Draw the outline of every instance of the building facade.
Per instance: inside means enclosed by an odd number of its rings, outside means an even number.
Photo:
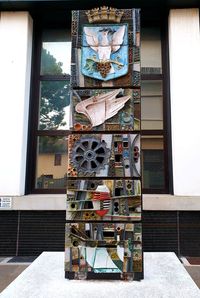
[[[93,8],[93,0],[86,4],[81,1],[0,1],[0,99],[1,103],[0,116],[1,145],[0,150],[0,195],[1,199],[0,212],[0,255],[36,255],[45,250],[64,250],[65,196],[67,160],[66,140],[69,133],[70,110],[69,103],[70,64],[71,50],[70,36],[71,10]],[[199,256],[200,240],[199,234],[200,220],[200,133],[199,100],[200,96],[198,71],[200,64],[199,6],[193,1],[166,1],[162,7],[158,0],[149,5],[143,1],[127,2],[124,8],[141,7],[142,37],[141,42],[142,102],[142,150],[143,172],[143,233],[144,251],[175,251],[178,255],[191,256]],[[105,5],[122,7],[121,3],[109,1]],[[134,116],[137,124],[137,109]],[[7,198],[10,204],[4,204]]]

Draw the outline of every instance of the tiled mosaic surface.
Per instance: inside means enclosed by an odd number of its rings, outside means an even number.
[[[140,50],[139,52],[140,44],[140,21],[139,10],[120,10],[123,14],[120,24],[108,24],[108,20],[102,24],[88,24],[87,11],[73,11],[72,16],[72,49],[71,78],[71,83],[73,88],[80,87],[90,88],[93,87],[97,88],[100,87],[136,87],[140,86]],[[103,67],[97,63],[103,60],[99,47],[101,46],[105,48],[106,43],[103,38],[103,33],[108,31],[108,38],[113,41],[114,45],[119,45],[120,47],[117,51],[111,50],[110,54],[106,54],[106,60],[112,60],[110,67],[114,69],[114,74],[109,73],[106,78],[101,75],[101,71],[98,71],[98,67]],[[117,26],[119,27],[126,26],[125,31],[123,36],[123,40],[117,39],[115,37],[118,31]],[[94,33],[97,31],[95,27],[98,27],[98,35]],[[86,36],[90,37],[86,41]],[[100,42],[100,37],[104,41]],[[89,27],[90,32],[86,31]],[[86,59],[89,59],[87,64]]]
[[[68,143],[69,156],[68,167],[68,177],[140,177],[140,138],[139,134],[103,134],[99,133],[97,134],[74,134],[69,136]]]
[[[71,129],[78,132],[83,131],[129,131],[140,130],[140,89],[126,89],[120,88],[118,89],[81,89],[73,90],[71,98],[72,118],[72,125]]]
[[[142,228],[141,220],[142,216],[141,172],[140,165],[140,104],[140,13],[139,9],[117,10],[105,7],[88,11],[72,11],[72,50],[71,73],[71,104],[72,120],[70,125],[72,133],[68,139],[68,150],[66,216],[65,255],[65,277],[71,279],[106,279],[139,280],[143,278]]]
[[[105,223],[70,223],[66,224],[66,240],[65,261],[66,259],[65,268],[66,272],[76,272],[78,278],[78,273],[84,273],[86,277],[88,272],[101,273],[118,273],[122,274],[122,279],[129,279],[122,273],[133,273],[129,278],[132,277],[134,272],[142,272],[142,243],[141,224],[137,223],[130,223],[126,224],[122,223],[115,223],[107,222]]]
[[[66,206],[67,210],[66,215],[66,220],[103,221],[141,221],[141,185],[139,180],[116,180],[70,180],[69,178],[67,188],[67,199]]]

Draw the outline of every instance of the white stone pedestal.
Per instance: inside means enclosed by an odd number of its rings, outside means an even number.
[[[144,253],[144,280],[139,282],[135,281],[101,281],[103,280],[88,281],[66,280],[64,277],[64,253],[60,252],[44,252],[0,294],[0,298],[70,298],[74,297],[79,298],[135,298],[200,298],[200,291],[174,253]]]

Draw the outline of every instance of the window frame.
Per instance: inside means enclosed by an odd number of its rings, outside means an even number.
[[[173,183],[172,160],[171,133],[171,117],[170,98],[169,63],[169,55],[168,32],[168,13],[163,16],[160,21],[151,21],[153,20],[143,22],[142,26],[152,26],[150,27],[156,26],[160,28],[161,36],[161,56],[162,74],[141,74],[141,80],[143,81],[154,80],[158,80],[162,81],[163,93],[163,130],[141,130],[141,136],[163,136],[163,143],[164,165],[164,175],[165,187],[162,189],[158,189],[154,188],[148,189],[143,188],[143,194],[173,194]]]
[[[70,134],[70,130],[39,130],[38,125],[39,106],[40,82],[43,81],[70,81],[70,75],[41,75],[40,73],[42,45],[42,34],[44,30],[49,29],[64,29],[64,24],[56,25],[46,25],[42,23],[36,21],[34,28],[33,37],[33,52],[32,67],[31,90],[30,102],[29,117],[29,126],[28,145],[27,158],[26,177],[25,194],[63,194],[67,191],[64,189],[51,189],[37,188],[35,187],[36,181],[37,152],[37,138],[42,136],[57,137],[66,137]]]
[[[51,189],[35,188],[37,157],[37,138],[41,136],[51,136],[66,137],[70,134],[70,130],[38,130],[39,97],[40,81],[57,80],[63,81],[70,80],[70,75],[40,75],[40,64],[42,44],[42,32],[46,29],[61,29],[65,28],[66,24],[50,25],[42,23],[39,21],[34,21],[33,49],[32,68],[31,89],[29,117],[28,145],[26,171],[26,177],[25,194],[63,194],[67,191],[64,189]],[[169,62],[168,39],[168,32],[167,15],[165,15],[164,22],[162,16],[160,21],[144,20],[142,22],[142,26],[158,26],[161,30],[161,46],[162,68],[162,74],[141,74],[141,80],[161,80],[163,84],[163,130],[141,130],[141,136],[162,135],[164,142],[164,165],[165,185],[164,189],[147,189],[143,188],[143,194],[164,194],[173,193],[172,159],[171,138],[171,126],[169,84]]]

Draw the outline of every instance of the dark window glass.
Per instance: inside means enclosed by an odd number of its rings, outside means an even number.
[[[163,156],[163,151],[161,150],[144,150],[143,153],[143,168],[144,182],[143,187],[149,189],[163,189],[164,185],[164,174],[163,161],[164,163]]]
[[[163,137],[161,136],[143,136],[142,139],[142,156],[143,166],[142,170],[143,178],[143,188],[146,189],[164,189],[165,185],[165,181],[164,179],[165,175],[164,170],[164,158],[163,141]]]

